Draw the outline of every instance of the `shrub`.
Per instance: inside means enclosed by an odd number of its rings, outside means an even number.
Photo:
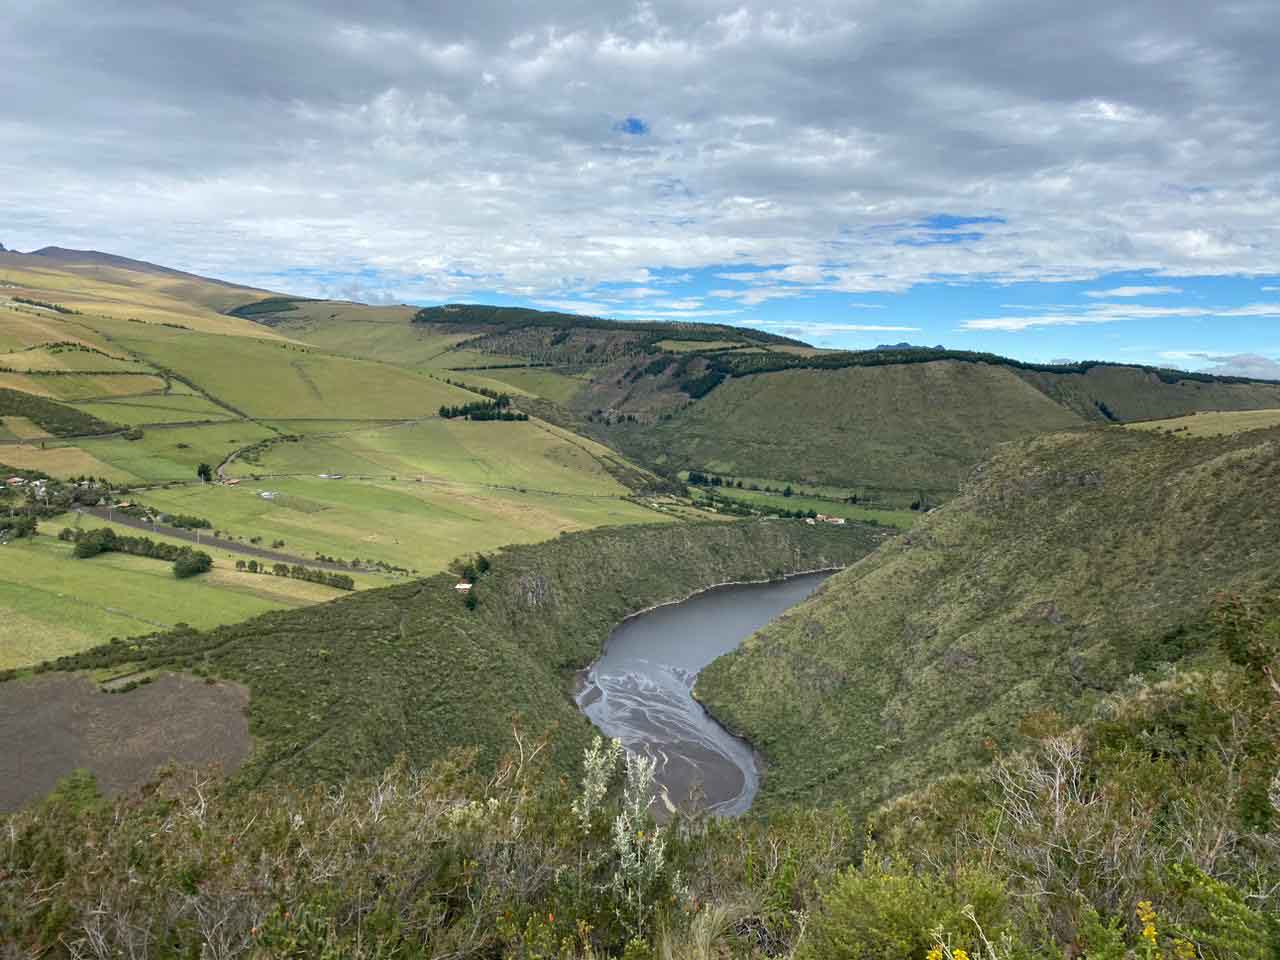
[[[212,558],[202,551],[184,550],[179,555],[173,564],[173,572],[175,577],[179,579],[187,578],[209,571],[212,566]]]
[[[936,932],[950,948],[965,949],[970,956],[981,956],[981,938],[996,940],[1009,932],[1009,897],[1000,878],[978,867],[960,868],[951,877],[916,870],[902,861],[876,862],[874,849],[868,853],[861,868],[850,868],[838,875],[822,897],[822,908],[813,921],[811,937],[799,956],[813,960],[859,960],[869,956],[882,960],[919,960],[937,944]]]

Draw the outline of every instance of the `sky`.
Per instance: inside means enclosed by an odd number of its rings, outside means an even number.
[[[1280,69],[1280,4],[1113,0],[924,0],[915,3],[542,0],[537,3],[295,0],[194,2],[3,0],[0,56],[0,243],[20,251],[51,245],[97,249],[289,293],[394,303],[499,302],[607,316],[728,322],[789,334],[822,346],[857,348],[898,341],[996,352],[1030,360],[1123,360],[1280,378]]]

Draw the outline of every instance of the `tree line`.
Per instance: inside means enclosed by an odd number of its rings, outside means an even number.
[[[253,558],[249,560],[237,560],[235,565],[237,570],[256,574],[260,573],[312,582],[352,592],[356,588],[353,578],[347,575],[309,568],[299,564],[290,565],[282,562],[276,562],[269,569],[265,561],[261,563]]]
[[[441,405],[439,412],[440,417],[448,419],[461,417],[473,421],[528,421],[528,415],[510,409],[511,399],[507,394],[498,394],[495,399],[475,401],[459,405]]]
[[[184,546],[180,546],[154,541],[146,537],[135,537],[119,535],[113,530],[106,527],[88,531],[65,528],[59,533],[59,540],[76,544],[73,553],[77,559],[88,559],[107,552],[117,552],[172,562],[174,576],[180,580],[209,571],[213,564],[212,557],[207,553]]]

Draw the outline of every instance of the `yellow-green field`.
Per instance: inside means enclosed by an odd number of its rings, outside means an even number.
[[[173,391],[169,393],[137,395],[98,401],[80,401],[75,404],[78,409],[103,420],[128,426],[147,424],[189,422],[232,419],[234,414],[200,396]]]
[[[1255,430],[1280,426],[1280,409],[1263,409],[1261,410],[1204,412],[1178,418],[1140,422],[1125,425],[1129,429],[1168,433],[1181,438],[1206,438],[1235,435]]]
[[[65,401],[75,401],[109,397],[116,397],[161,391],[166,386],[162,377],[151,375],[106,374],[80,373],[56,376],[0,372],[0,387],[12,389]]]
[[[103,315],[124,320],[130,318],[153,324],[178,323],[197,330],[275,339],[279,336],[266,327],[222,315],[218,312],[263,297],[262,291],[165,274],[144,272],[94,264],[72,264],[0,253],[0,280],[14,286],[5,290],[6,297],[21,296],[61,305],[87,315]]]
[[[146,427],[140,440],[128,440],[121,436],[76,441],[77,447],[135,481],[152,482],[194,480],[199,463],[207,463],[214,467],[234,451],[250,444],[276,436],[274,432],[251,421],[232,421],[198,426]]]
[[[119,554],[104,554],[87,561],[73,558],[71,544],[56,540],[57,521],[48,521],[40,535],[0,546],[0,669],[25,665],[79,650],[112,637],[144,633],[182,621],[201,627],[236,622],[267,610],[318,602],[340,595],[342,591],[301,581],[235,572],[234,561],[220,555],[211,574],[184,580],[175,579],[167,562]],[[95,527],[108,525],[90,520],[85,525]]]
[[[497,370],[483,371],[489,378],[562,405],[567,405],[586,383],[585,378],[578,377],[540,368],[527,368],[523,369]]]
[[[441,404],[465,402],[475,398],[438,380],[387,364],[335,356],[300,346],[241,337],[223,337],[169,330],[149,339],[122,338],[120,342],[161,367],[170,369],[197,383],[212,397],[256,417],[379,418],[405,418],[425,416],[436,411]]]
[[[444,569],[453,558],[473,552],[492,550],[504,544],[535,542],[566,532],[602,525],[661,522],[665,515],[617,496],[595,496],[494,488],[452,481],[419,481],[402,476],[396,480],[323,480],[316,477],[277,478],[243,482],[236,487],[194,485],[146,491],[137,498],[159,509],[207,517],[216,527],[243,538],[260,537],[264,546],[283,539],[285,551],[310,559],[318,553],[348,561],[353,559],[381,561],[426,575]]]
[[[315,435],[296,442],[276,443],[252,461],[236,460],[227,472],[235,476],[349,474],[379,477],[448,479],[458,482],[540,490],[564,494],[618,496],[627,492],[599,462],[609,451],[597,444],[536,420],[520,422],[449,420],[432,419],[414,423],[345,432],[337,436]],[[105,446],[116,441],[97,441]]]

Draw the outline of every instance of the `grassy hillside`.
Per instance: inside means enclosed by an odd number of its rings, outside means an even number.
[[[780,521],[630,527],[567,535],[546,543],[503,550],[474,588],[479,603],[472,611],[453,587],[457,577],[444,574],[420,582],[357,594],[320,607],[273,614],[203,633],[163,634],[127,645],[110,646],[61,662],[66,668],[135,662],[145,666],[174,665],[240,681],[251,690],[250,722],[260,747],[241,774],[245,779],[336,780],[348,775],[376,773],[402,752],[416,765],[443,757],[451,748],[475,746],[491,761],[509,744],[512,716],[537,733],[558,725],[556,761],[567,771],[577,760],[591,729],[568,695],[568,673],[596,657],[610,630],[628,614],[720,582],[768,578],[790,572],[846,564],[868,553],[883,536],[875,527],[830,528]]]
[[[697,690],[716,714],[763,750],[769,763],[761,797],[764,803],[848,800],[863,808],[944,772],[983,762],[994,745],[1008,745],[1023,719],[1050,706],[1076,717],[1130,675],[1199,654],[1204,640],[1195,628],[1220,591],[1264,591],[1280,567],[1280,431],[1259,431],[1219,440],[1188,440],[1117,428],[1099,428],[1011,444],[972,476],[960,496],[873,556],[830,580],[818,594],[702,673]]]
[[[1236,382],[1226,379],[1180,377],[1172,373],[1135,367],[1098,365],[1078,374],[1022,370],[1020,375],[1054,400],[1084,417],[1095,420],[1132,421],[1178,417],[1201,411],[1228,410],[1248,410],[1280,407],[1280,384],[1261,382]]]
[[[291,344],[268,342],[245,337],[219,337],[190,332],[170,330],[143,338],[121,338],[119,343],[156,364],[200,385],[210,395],[253,417],[405,418],[426,416],[445,403],[462,403],[473,398],[437,380],[392,366],[340,357]]]
[[[229,307],[267,296],[266,292],[240,287],[131,260],[85,251],[65,251],[65,255],[0,253],[0,279],[7,284],[2,301],[22,297],[53,304],[89,316],[102,315],[122,320],[130,318],[152,324],[180,324],[194,330],[271,338],[275,338],[270,329],[220,314]],[[25,308],[38,313],[56,313],[46,308]]]
[[[796,370],[730,380],[671,418],[651,424],[618,423],[607,428],[606,435],[630,454],[678,469],[703,467],[723,474],[747,474],[800,482],[934,491],[954,489],[967,471],[1003,441],[1078,425],[1082,420],[1049,400],[1006,368],[944,361],[935,363],[822,370]]]

